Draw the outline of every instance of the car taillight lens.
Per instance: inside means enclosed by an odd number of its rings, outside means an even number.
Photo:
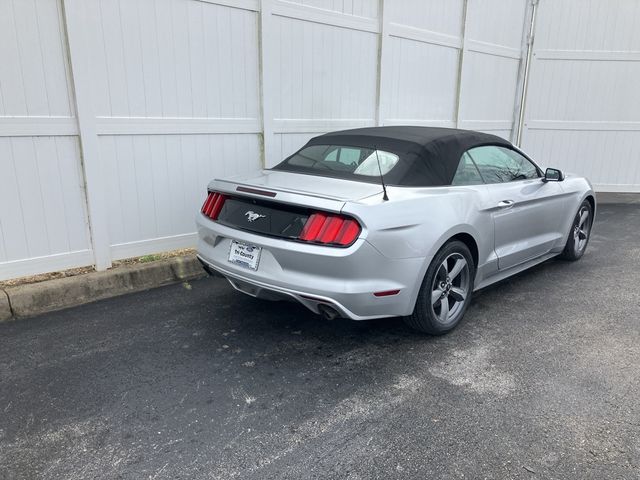
[[[325,213],[315,213],[309,216],[299,237],[300,240],[324,244],[331,244],[344,246],[349,245],[357,239],[361,231],[361,227],[356,220],[344,216]]]
[[[217,192],[209,192],[208,196],[203,205],[201,211],[204,215],[212,219],[212,220],[216,220],[218,217],[226,199],[226,196]]]

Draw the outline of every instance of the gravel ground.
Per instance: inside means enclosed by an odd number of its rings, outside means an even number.
[[[553,260],[476,295],[460,328],[445,337],[433,338],[411,332],[397,318],[369,322],[325,321],[294,304],[261,302],[234,292],[224,280],[212,278],[112,299],[32,319],[0,325],[0,478],[132,478],[209,478],[232,479],[309,478],[409,478],[640,479],[640,205],[602,205],[586,257],[574,264]]]

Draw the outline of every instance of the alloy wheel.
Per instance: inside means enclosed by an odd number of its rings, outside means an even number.
[[[431,308],[441,324],[449,324],[455,322],[457,318],[463,311],[465,302],[469,294],[470,280],[470,272],[469,265],[464,256],[459,253],[453,253],[446,257],[436,272],[432,286],[431,301]]]
[[[575,226],[573,231],[574,241],[574,249],[576,254],[581,253],[586,247],[590,231],[590,209],[586,206],[582,206],[577,214]]]

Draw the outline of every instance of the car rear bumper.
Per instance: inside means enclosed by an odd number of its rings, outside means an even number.
[[[238,290],[251,296],[273,300],[284,299],[297,301],[316,313],[328,315],[333,309],[340,316],[356,320],[408,315],[412,312],[426,262],[424,258],[392,259],[384,256],[364,239],[360,239],[348,248],[337,248],[301,243],[259,235],[225,226],[198,214],[198,256],[205,266],[222,274]],[[232,239],[263,248],[258,269],[254,271],[229,262],[228,258]],[[399,290],[398,294],[386,296],[375,296],[374,292],[392,291]]]

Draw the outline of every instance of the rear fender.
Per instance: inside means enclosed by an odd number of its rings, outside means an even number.
[[[494,230],[490,212],[482,209],[485,202],[485,191],[482,185],[478,187],[436,187],[421,189],[389,188],[390,201],[346,202],[342,212],[356,217],[367,231],[366,240],[384,256],[395,259],[408,258],[431,258],[449,238],[460,233],[466,233],[472,236],[478,244],[480,263],[488,257],[493,249]]]
[[[462,225],[457,228],[452,228],[440,237],[429,252],[422,265],[419,276],[416,280],[414,289],[411,293],[412,304],[415,305],[421,286],[427,271],[437,252],[455,236],[461,234],[471,235],[478,246],[477,236],[477,231],[470,225]],[[476,232],[476,234],[472,234],[471,231]],[[476,278],[477,276],[477,265],[476,267]]]
[[[346,202],[343,212],[358,218],[367,230],[366,240],[383,255],[390,258],[420,258],[422,264],[417,277],[413,283],[414,287],[411,293],[411,300],[414,305],[428,267],[433,258],[446,242],[458,234],[467,234],[473,238],[478,248],[478,264],[485,264],[495,258],[493,221],[490,213],[482,206],[487,204],[484,186],[476,187],[441,187],[425,189],[389,188],[389,202],[371,199],[366,202]]]

